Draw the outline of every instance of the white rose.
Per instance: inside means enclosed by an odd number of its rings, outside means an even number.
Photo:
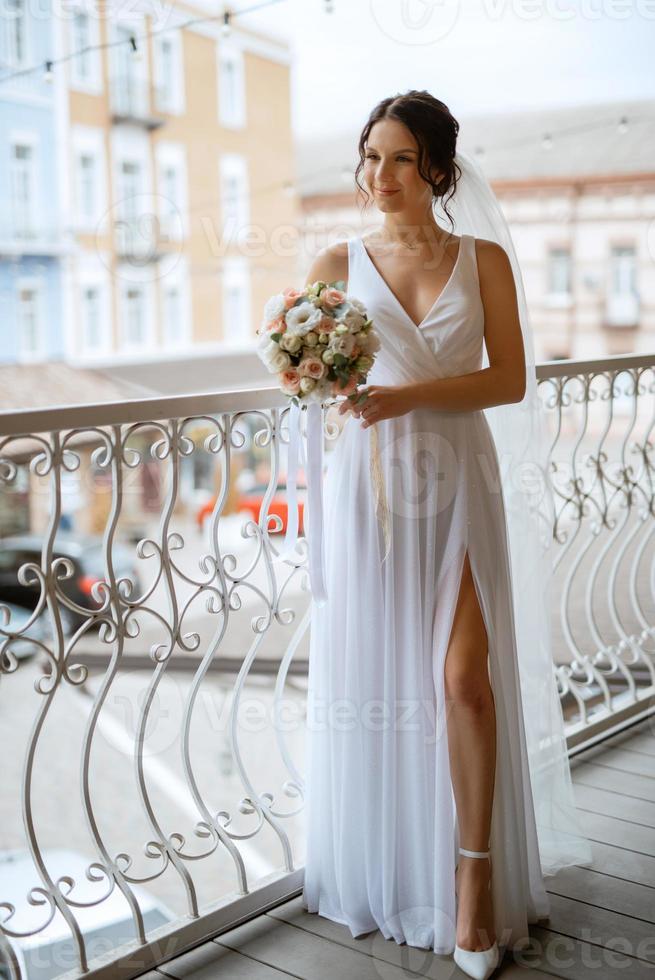
[[[367,313],[367,309],[364,303],[358,299],[354,298],[350,298],[348,301],[350,305],[356,309],[360,313],[365,317]]]
[[[380,349],[380,340],[378,335],[375,331],[372,330],[358,334],[356,338],[358,346],[359,346],[362,352],[369,355],[374,354]]]
[[[283,294],[276,294],[269,298],[264,307],[264,321],[268,323],[286,312],[286,302]]]
[[[316,386],[316,381],[309,377],[302,377],[300,381],[300,389],[303,393],[307,393],[312,391]]]
[[[278,349],[278,343],[270,338],[270,333],[261,334],[257,342],[257,351],[260,356],[264,354],[267,350]]]
[[[311,302],[303,302],[288,311],[286,315],[287,329],[287,333],[294,333],[300,335],[304,335],[318,327],[323,316],[321,309],[316,307]]]
[[[303,347],[303,337],[297,334],[291,334],[287,332],[280,338],[279,344],[281,349],[288,351],[290,353],[296,353]]]
[[[339,322],[345,324],[350,332],[355,332],[361,329],[366,321],[366,317],[358,310],[353,306],[349,304],[349,306],[339,317]]]
[[[344,334],[334,338],[330,345],[334,353],[342,354],[347,357],[351,356],[355,343],[355,337],[351,334]]]
[[[277,351],[266,363],[267,370],[272,373],[278,373],[290,367],[292,363],[290,356],[285,352],[278,349]]]

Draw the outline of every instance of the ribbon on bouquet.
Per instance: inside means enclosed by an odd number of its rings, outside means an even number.
[[[384,562],[388,556],[390,548],[390,515],[380,455],[378,431],[375,422],[370,427],[370,472],[375,502],[375,508],[378,520],[382,525],[385,543],[385,552],[381,562]]]
[[[324,566],[323,466],[322,405],[318,402],[310,402],[307,408],[307,447],[304,453],[301,426],[301,407],[295,402],[291,402],[289,413],[289,440],[287,474],[287,533],[284,547],[273,561],[297,560],[296,548],[299,527],[298,514],[297,476],[299,463],[304,455],[307,486],[309,516],[308,527],[308,550],[310,585],[313,597],[320,606],[327,600]],[[380,455],[378,429],[373,423],[370,428],[370,473],[377,517],[382,526],[385,543],[384,562],[388,556],[390,548],[390,515]]]
[[[289,413],[289,440],[287,474],[287,533],[284,547],[274,560],[275,563],[287,560],[297,560],[296,547],[299,529],[297,479],[299,461],[304,454],[309,517],[308,524],[308,551],[310,586],[313,598],[321,606],[327,599],[324,565],[323,470],[323,432],[321,403],[313,401],[307,405],[306,449],[304,453],[301,426],[301,406],[291,401]]]

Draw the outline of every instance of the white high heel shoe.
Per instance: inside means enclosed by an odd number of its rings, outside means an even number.
[[[475,980],[486,980],[496,968],[500,959],[498,944],[495,940],[491,947],[481,950],[471,950],[465,949],[456,944],[454,954],[454,961],[461,970]],[[473,851],[459,847],[459,853],[465,856],[481,858],[489,857],[491,864],[490,851]],[[489,889],[491,886],[491,881],[489,881]]]

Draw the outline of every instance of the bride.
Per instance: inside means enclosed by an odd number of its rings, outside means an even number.
[[[549,916],[544,874],[591,860],[588,842],[579,835],[557,694],[543,616],[537,520],[500,466],[501,447],[510,451],[512,477],[534,449],[535,391],[534,363],[520,275],[504,219],[477,165],[455,149],[459,125],[446,106],[426,91],[411,91],[379,102],[361,132],[357,172],[383,218],[376,232],[325,247],[312,262],[306,281],[345,281],[348,295],[364,302],[381,341],[367,384],[339,404],[346,418],[324,480],[326,602],[312,606],[308,692],[308,736],[305,792],[307,841],[303,907],[348,926],[353,936],[379,929],[386,938],[450,955],[469,976],[485,978],[496,968],[505,950],[528,939],[528,923]],[[490,425],[487,409],[502,412]]]

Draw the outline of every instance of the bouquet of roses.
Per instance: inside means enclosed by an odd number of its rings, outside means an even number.
[[[322,453],[323,435],[321,416],[321,402],[341,394],[357,404],[368,396],[365,391],[355,396],[357,385],[365,382],[381,343],[362,301],[346,295],[343,281],[330,282],[316,281],[301,289],[287,288],[269,298],[265,305],[263,319],[259,329],[258,355],[268,370],[278,377],[281,391],[290,398],[289,457],[287,480],[288,531],[285,546],[275,561],[294,559],[298,531],[297,508],[297,469],[301,446],[300,412],[303,404],[307,404],[307,478],[309,513],[309,573],[315,600],[322,604],[327,598],[324,576],[323,553]],[[385,536],[389,542],[388,513],[380,462],[376,427],[371,426],[371,473],[377,508],[382,500]]]
[[[378,336],[362,302],[345,294],[343,280],[330,283],[317,281],[300,290],[288,288],[270,298],[265,305],[263,320],[259,330],[258,355],[268,370],[278,376],[281,389],[296,404],[315,401],[320,403],[339,394],[351,396],[358,384],[365,382],[380,345]]]

